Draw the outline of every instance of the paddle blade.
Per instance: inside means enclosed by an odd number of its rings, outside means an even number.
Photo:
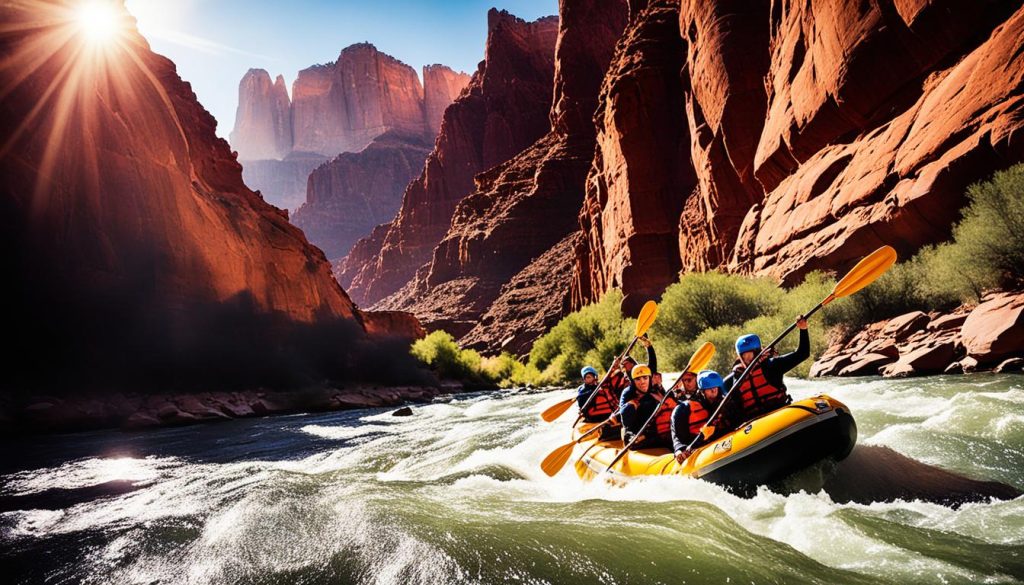
[[[638,316],[635,333],[635,337],[641,337],[651,326],[654,322],[658,312],[658,304],[652,300],[645,303]]]
[[[691,357],[686,367],[683,372],[688,372],[697,373],[705,369],[715,355],[716,349],[714,345],[710,342],[705,342]]]
[[[891,246],[886,245],[878,249],[857,263],[836,285],[829,301],[847,296],[860,290],[873,282],[888,270],[897,261],[897,254]]]
[[[562,469],[572,454],[576,443],[572,442],[561,446],[550,453],[541,463],[542,470],[549,476],[554,476]]]
[[[706,426],[701,429],[701,434],[705,441],[714,434],[715,430],[715,426]]]
[[[546,422],[551,422],[562,416],[576,400],[575,398],[571,398],[559,402],[545,409],[541,414],[541,418]]]

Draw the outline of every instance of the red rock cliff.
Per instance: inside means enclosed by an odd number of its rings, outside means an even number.
[[[471,77],[465,73],[455,71],[445,65],[436,64],[423,67],[422,73],[424,93],[424,112],[427,133],[431,135],[439,131],[444,111],[458,96],[470,81]]]
[[[676,29],[647,25],[646,42],[620,52],[609,71],[598,117],[599,144],[581,220],[587,239],[578,251],[573,305],[595,300],[610,287],[621,286],[628,297],[655,297],[677,265],[682,271],[720,269],[773,276],[791,283],[816,268],[841,270],[882,243],[894,244],[904,256],[948,236],[969,184],[1024,159],[1022,102],[1024,10],[1016,2],[992,1],[979,3],[879,0],[870,2],[683,0]],[[668,46],[680,38],[683,44],[682,103],[647,89],[640,100],[629,101],[628,67],[652,69],[659,61],[655,46]],[[678,248],[640,245],[643,225],[659,222],[652,209],[665,209],[678,219]],[[683,123],[689,144],[673,163],[642,167],[672,148],[660,128],[676,128]],[[637,16],[622,42],[636,36],[654,11],[671,9],[673,2],[654,2]],[[659,182],[670,167],[683,175],[661,183],[676,185],[676,193],[660,199],[646,184]],[[662,71],[642,81],[669,80]],[[691,165],[695,179],[685,178]]]
[[[237,149],[239,160],[274,159],[282,159],[292,150],[292,135],[290,102],[283,78],[280,74],[272,84],[268,73],[262,69],[250,69],[242,79],[239,85],[239,99],[234,128],[230,135],[230,142]]]
[[[586,185],[586,195],[579,221],[586,237],[578,245],[573,295],[577,307],[615,287],[625,291],[624,308],[630,313],[676,280],[681,265],[677,254],[678,220],[684,202],[695,188],[696,179],[690,157],[690,135],[684,118],[680,115],[687,108],[680,71],[685,75],[685,44],[678,34],[679,1],[657,0],[636,13],[622,36],[602,86],[596,118],[597,147]]]
[[[243,185],[240,168],[226,142],[215,136],[215,120],[201,107],[189,85],[179,78],[171,61],[152,52],[123,11],[124,29],[118,43],[93,47],[76,29],[65,1],[0,6],[5,28],[0,37],[3,83],[8,92],[0,104],[0,125],[4,139],[0,159],[4,180],[0,190],[3,273],[19,286],[5,289],[5,306],[20,308],[8,331],[21,339],[17,369],[7,381],[26,368],[32,382],[53,374],[83,374],[74,384],[109,384],[127,369],[151,381],[206,380],[207,375],[227,384],[253,372],[267,376],[256,383],[285,382],[291,367],[332,375],[347,372],[340,346],[353,353],[363,335],[362,317],[331,274],[326,258],[279,212]],[[257,356],[264,350],[281,362],[248,370],[250,356],[235,346],[236,341]],[[40,369],[54,360],[62,367]]]
[[[303,230],[310,242],[322,249],[329,259],[337,260],[345,256],[356,241],[370,233],[376,225],[386,222],[393,218],[401,203],[403,193],[407,185],[422,169],[429,147],[420,135],[403,135],[396,132],[390,132],[375,139],[364,149],[356,153],[343,153],[309,173],[306,201],[292,216],[292,222]]]
[[[459,335],[475,328],[473,346],[492,352],[500,348],[523,354],[530,339],[554,323],[568,304],[568,283],[554,275],[567,273],[573,257],[568,253],[584,194],[583,187],[594,148],[594,129],[590,118],[597,104],[598,92],[616,42],[625,25],[627,8],[624,2],[582,2],[565,0],[561,3],[554,76],[554,101],[551,108],[549,133],[514,158],[477,176],[477,189],[457,205],[448,232],[435,249],[431,264],[413,284],[378,305],[412,311],[430,327],[442,325]],[[534,303],[517,307],[519,315],[497,329],[477,323],[481,316],[495,305],[518,304],[524,300],[523,290],[530,290]],[[522,272],[538,273],[535,261],[543,264],[538,271],[549,278],[516,277]],[[557,256],[546,253],[555,246],[563,251]],[[493,310],[510,318],[514,311]]]
[[[355,269],[349,261],[346,271],[354,274],[350,289],[357,303],[368,306],[395,292],[409,282],[416,270],[429,261],[434,248],[448,230],[456,204],[474,190],[473,177],[479,172],[505,162],[547,132],[554,66],[554,47],[558,27],[557,18],[551,17],[528,23],[505,12],[492,9],[488,15],[488,34],[485,57],[466,89],[444,113],[440,134],[420,176],[411,183],[404,194],[402,205],[383,240],[379,253],[374,254],[360,246],[361,251],[372,259]]]

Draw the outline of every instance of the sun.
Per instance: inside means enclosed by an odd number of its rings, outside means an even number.
[[[115,39],[121,33],[121,15],[109,1],[99,0],[85,0],[75,9],[75,19],[80,33],[92,43],[107,43]]]

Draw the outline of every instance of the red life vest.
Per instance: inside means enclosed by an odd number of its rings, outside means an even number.
[[[612,390],[616,397],[621,396],[622,392],[630,385],[630,380],[623,372],[619,371],[609,376],[606,386]]]
[[[653,422],[655,430],[655,434],[659,437],[664,438],[671,439],[671,424],[672,414],[678,402],[674,397],[670,395],[666,399],[662,406],[660,411],[657,413]]]
[[[756,409],[757,412],[763,412],[785,404],[786,393],[785,389],[774,386],[765,378],[761,364],[753,365],[751,370],[738,389],[743,410],[748,413]]]
[[[690,436],[694,437],[698,435],[706,422],[708,421],[712,413],[699,401],[695,399],[689,401],[690,412],[689,419],[689,428]]]
[[[603,386],[596,390],[597,394],[593,399],[585,412],[585,416],[589,418],[602,419],[606,418],[611,414],[619,409],[619,399],[611,389],[606,386]]]

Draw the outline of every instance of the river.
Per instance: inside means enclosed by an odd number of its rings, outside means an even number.
[[[623,487],[579,481],[571,465],[550,479],[537,466],[544,455],[567,438],[570,417],[545,425],[536,413],[568,391],[554,392],[511,391],[460,396],[415,408],[413,417],[393,417],[387,409],[264,418],[132,433],[109,431],[4,440],[0,482],[0,558],[7,583],[757,583],[1024,583],[1024,498],[948,506],[921,500],[841,503],[803,477],[787,488],[763,489],[747,500],[702,481],[676,477],[634,481]],[[872,378],[791,383],[796,398],[826,391],[850,405],[859,427],[858,451],[886,446],[907,457],[969,477],[997,481],[1024,490],[1024,376],[978,374],[966,376],[895,380]],[[874,483],[928,482],[895,466]],[[827,474],[828,465],[803,475]]]

